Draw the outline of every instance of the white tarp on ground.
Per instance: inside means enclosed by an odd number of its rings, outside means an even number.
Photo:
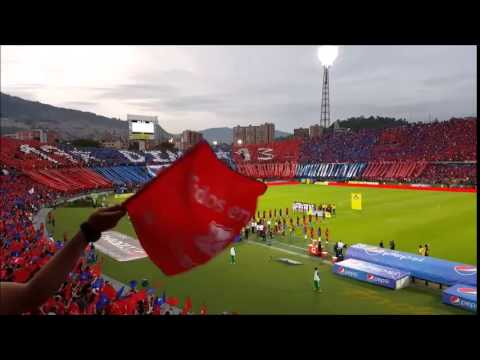
[[[147,255],[143,249],[139,241],[136,239],[121,233],[114,231],[108,231],[103,233],[100,239],[95,244],[95,248],[101,252],[113,258],[118,261],[129,261],[147,257]]]

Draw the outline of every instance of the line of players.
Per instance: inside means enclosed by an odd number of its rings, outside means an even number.
[[[274,236],[280,235],[285,238],[287,235],[290,241],[294,240],[297,228],[302,228],[304,240],[311,240],[312,245],[321,251],[322,247],[322,235],[324,235],[325,246],[329,244],[330,234],[328,227],[322,233],[321,224],[321,219],[317,212],[315,215],[310,214],[308,215],[304,213],[301,216],[297,214],[295,222],[294,217],[289,216],[289,210],[287,207],[284,212],[280,209],[269,210],[267,218],[267,212],[263,210],[263,218],[258,210],[257,217],[252,219],[249,225],[243,229],[244,238],[248,239],[250,234],[255,234],[264,241],[270,243]]]
[[[317,205],[309,203],[305,203],[297,201],[293,202],[293,207],[294,211],[303,212],[307,213],[308,214],[315,214],[316,212],[320,212],[321,216],[322,216],[324,220],[326,217],[336,216],[336,205],[334,204],[323,204]]]

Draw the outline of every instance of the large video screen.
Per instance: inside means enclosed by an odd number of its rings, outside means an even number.
[[[154,123],[150,121],[138,120],[131,120],[131,131],[134,135],[136,133],[149,134],[154,134]]]

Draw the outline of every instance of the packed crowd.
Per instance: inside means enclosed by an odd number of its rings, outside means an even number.
[[[340,133],[328,133],[317,139],[305,141],[302,148],[299,161],[303,163],[307,162],[339,163],[344,162],[365,162],[371,160],[371,153],[378,136],[378,130],[365,129],[357,132],[351,131]]]
[[[476,118],[467,118],[431,123],[418,123],[384,129],[365,129],[357,131],[329,132],[317,139],[302,141],[297,139],[280,141],[264,145],[214,145],[213,149],[217,156],[230,167],[247,176],[270,179],[287,179],[297,177],[306,177],[324,179],[361,179],[381,181],[413,181],[421,179],[435,183],[474,183],[473,170],[461,167],[445,167],[426,164],[441,161],[476,161]],[[2,138],[0,163],[22,171],[36,181],[59,191],[68,191],[76,188],[89,189],[116,186],[131,186],[143,184],[161,169],[168,166],[183,154],[179,151],[138,151],[92,148],[78,149],[68,145],[51,146],[32,141],[28,142]]]
[[[429,164],[416,182],[422,182],[430,184],[436,184],[467,185],[474,186],[477,182],[477,169],[476,164]]]
[[[52,206],[63,194],[35,182],[23,175],[16,174],[15,170],[7,170],[3,168],[0,178],[0,281],[27,282],[46,264],[57,251],[63,247],[64,243],[49,237],[43,224],[36,228],[33,223],[35,214],[44,206]],[[137,289],[136,283],[127,290],[121,288],[117,290],[106,280],[102,277],[101,265],[96,258],[93,245],[90,245],[60,288],[42,305],[28,314],[71,315],[111,315],[139,314],[137,315],[187,314],[191,312],[191,300],[187,298],[182,308],[178,309],[179,301],[177,297],[156,296],[154,290],[148,287],[148,283],[142,282],[143,289]],[[55,225],[55,219],[49,215],[49,223]],[[202,306],[201,313],[206,314],[206,307]],[[68,241],[66,233],[63,240]]]
[[[372,154],[372,160],[383,161],[397,161],[404,160],[427,161],[463,161],[476,160],[476,119],[469,118],[467,119],[452,119],[448,121],[428,123],[416,123],[394,128],[385,129],[381,134],[376,145],[374,146]]]

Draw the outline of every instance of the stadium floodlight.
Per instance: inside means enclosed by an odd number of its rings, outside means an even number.
[[[219,143],[215,140],[213,142],[214,147],[215,146]]]
[[[240,139],[238,139],[237,142],[238,145],[240,145],[244,142]]]
[[[324,68],[323,82],[322,89],[321,113],[320,120],[320,125],[324,127],[325,129],[330,126],[330,116],[329,75],[329,68],[332,66],[338,55],[338,46],[320,46],[317,53],[318,57]]]
[[[320,46],[318,50],[318,57],[323,66],[328,67],[332,66],[338,55],[338,46]]]
[[[171,138],[167,141],[170,143],[173,143],[174,139],[173,141],[173,138]]]

